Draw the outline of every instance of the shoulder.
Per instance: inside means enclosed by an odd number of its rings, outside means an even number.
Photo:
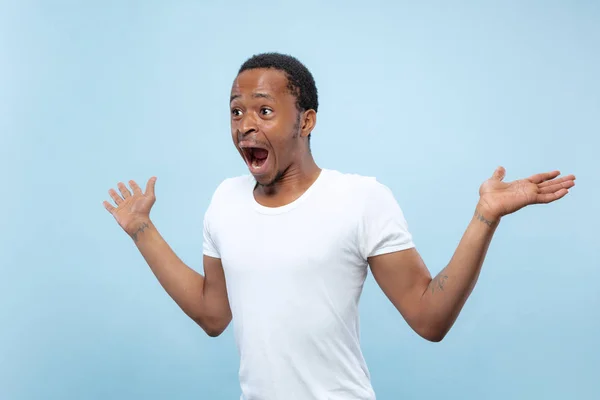
[[[213,200],[217,199],[230,197],[239,195],[240,192],[245,191],[250,187],[252,187],[255,183],[253,177],[250,175],[241,175],[239,176],[227,178],[221,181],[214,191],[212,198]]]
[[[369,218],[380,215],[390,215],[394,213],[402,213],[400,206],[395,195],[390,186],[383,183],[376,177],[351,173],[344,173],[337,171],[329,171],[332,190],[337,195],[334,197],[344,204],[350,205],[355,210],[365,218]]]
[[[221,206],[229,204],[235,201],[240,201],[244,198],[244,194],[251,192],[255,182],[251,175],[243,175],[239,176],[227,178],[221,181],[214,190],[214,191],[211,197],[208,209],[209,212],[218,212]]]
[[[330,187],[337,191],[341,191],[346,195],[353,195],[356,199],[360,199],[366,201],[373,197],[392,194],[389,187],[381,182],[374,176],[370,176],[353,173],[346,173],[335,170],[328,170],[327,172],[329,176]]]

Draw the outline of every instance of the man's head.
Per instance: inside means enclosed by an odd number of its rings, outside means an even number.
[[[293,57],[276,53],[254,55],[242,65],[232,87],[230,104],[232,139],[259,184],[267,186],[277,182],[286,171],[299,165],[304,157],[310,156],[309,144],[311,132],[315,126],[318,103],[317,89],[312,75],[306,67]]]

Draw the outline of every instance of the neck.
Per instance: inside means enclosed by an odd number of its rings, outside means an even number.
[[[298,162],[293,163],[284,171],[279,179],[271,185],[267,186],[257,185],[255,189],[255,197],[257,201],[266,206],[276,207],[285,205],[299,198],[316,180],[320,174],[321,170],[310,153],[306,153]]]

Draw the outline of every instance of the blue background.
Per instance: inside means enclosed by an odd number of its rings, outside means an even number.
[[[504,219],[494,238],[479,283],[450,334],[440,344],[429,343],[414,335],[369,275],[361,303],[362,343],[379,399],[595,399],[600,365],[600,241],[598,232],[600,100],[600,2],[591,1],[425,2],[359,1],[229,2],[155,1],[0,1],[0,178],[2,182],[0,248],[0,399],[239,399],[238,359],[231,328],[215,340],[206,336],[164,292],[130,240],[101,205],[119,180],[135,179],[144,186],[150,176],[157,175],[157,200],[152,216],[161,232],[184,261],[201,272],[202,217],[214,188],[226,177],[247,173],[230,140],[228,98],[238,65],[255,53],[274,50],[295,55],[311,69],[317,81],[321,104],[311,146],[319,166],[374,176],[392,188],[405,213],[418,248],[433,275],[446,265],[471,217],[481,183],[501,164],[511,180],[554,169],[578,175],[577,186],[565,199],[551,205],[529,207]]]

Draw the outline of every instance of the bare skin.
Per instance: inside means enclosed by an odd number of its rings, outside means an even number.
[[[529,178],[506,183],[502,181],[505,174],[504,168],[499,167],[492,176],[480,186],[480,197],[472,218],[453,256],[447,266],[432,279],[428,270],[417,250],[411,249],[370,258],[369,262],[375,279],[386,295],[406,320],[416,333],[428,340],[436,342],[442,340],[451,328],[476,284],[488,249],[494,233],[502,217],[529,205],[550,203],[564,197],[574,185],[575,176],[571,175],[558,178],[558,171],[534,175]]]
[[[480,187],[479,196],[473,216],[453,256],[446,267],[433,279],[417,250],[413,249],[373,257],[368,260],[374,276],[380,287],[415,332],[430,341],[439,341],[447,334],[475,286],[489,246],[501,218],[529,205],[551,203],[565,196],[574,184],[575,177],[571,175],[560,177],[558,171],[534,175],[526,179],[504,182],[505,170],[500,166]],[[257,69],[243,72],[234,81],[231,92],[231,131],[233,143],[257,181],[254,196],[259,203],[269,207],[283,206],[300,197],[317,178],[321,171],[311,155],[308,138],[316,124],[316,112],[312,110],[298,110],[295,96],[288,90],[286,74],[275,70]],[[152,177],[144,193],[134,181],[129,181],[132,192],[121,182],[118,186],[120,195],[112,188],[109,193],[116,206],[105,201],[104,206],[131,237],[161,284],[178,305],[211,336],[219,335],[231,322],[231,313],[227,297],[223,268],[220,259],[204,257],[204,276],[187,267],[176,255],[160,235],[150,219],[150,211],[155,201],[154,189],[156,178]],[[259,168],[253,162],[253,148],[269,154]]]
[[[230,107],[231,111],[231,132],[233,142],[243,159],[248,160],[243,150],[258,146],[268,151],[267,167],[264,172],[255,173],[250,169],[258,183],[255,193],[256,200],[266,206],[276,207],[288,204],[300,196],[317,178],[321,171],[313,158],[308,145],[308,136],[316,126],[316,114],[314,110],[298,111],[296,104],[296,98],[287,87],[287,78],[284,73],[276,70],[257,69],[243,72],[237,78],[232,86]]]
[[[189,268],[174,252],[155,227],[150,218],[150,211],[156,200],[155,193],[156,177],[151,177],[144,193],[135,181],[129,181],[132,192],[122,182],[118,184],[120,195],[113,189],[109,189],[109,194],[115,203],[116,207],[104,200],[104,207],[111,213],[118,223],[132,239],[162,286],[185,313],[193,320],[210,336],[217,336],[225,330],[231,320],[231,314],[225,284],[225,279],[221,261],[215,258],[204,256],[204,276]]]

